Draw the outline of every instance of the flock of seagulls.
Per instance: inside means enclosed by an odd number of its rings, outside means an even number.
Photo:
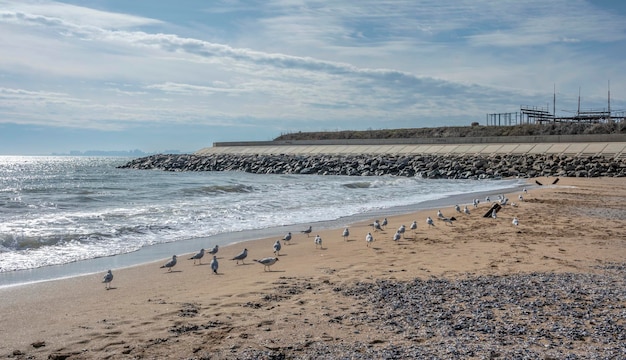
[[[289,232],[280,239],[275,241],[272,247],[275,257],[268,257],[252,260],[263,265],[265,271],[271,271],[271,266],[278,262],[282,246],[280,241],[282,240],[285,245],[289,244],[293,237],[292,233]],[[207,251],[203,248],[197,253],[190,257],[189,260],[193,260],[194,264],[201,264],[205,253],[212,255],[210,266],[213,273],[218,274],[219,263],[216,255],[219,249],[219,245],[216,245]],[[384,231],[384,229],[389,223],[387,218],[384,218],[381,224],[377,219],[371,224],[373,232]],[[111,284],[114,277],[112,271],[108,270],[105,274],[102,280],[107,290],[111,289]],[[402,224],[396,231],[393,236],[393,241],[397,242],[405,237],[406,227]],[[498,195],[498,200],[493,202],[500,205],[499,209],[503,208],[508,204],[513,207],[517,207],[517,204],[508,202],[509,200],[503,195]],[[241,252],[232,258],[238,266],[240,261],[245,265],[245,260],[248,255],[248,250],[244,248]],[[165,268],[170,273],[177,264],[177,255],[173,255],[171,259],[159,268]],[[450,225],[457,220],[455,217],[448,217],[443,214],[441,210],[437,210],[437,218]],[[460,205],[456,204],[453,209],[460,214],[470,215],[470,210],[466,204],[462,210]],[[314,239],[315,248],[323,249],[322,244],[322,239],[320,235],[316,235]],[[367,247],[375,241],[372,232],[368,232],[365,238]],[[348,241],[350,234],[349,228],[345,227],[342,232],[343,241]],[[299,232],[309,237],[312,232],[312,225],[306,229]],[[428,228],[436,226],[432,218],[428,216],[426,222]],[[415,235],[418,225],[415,219],[409,227]],[[515,227],[519,226],[520,220],[515,215],[510,223]],[[524,194],[528,194],[527,189],[523,188],[523,194],[517,195],[520,202],[524,201]],[[472,204],[477,209],[481,201],[478,199],[473,199]],[[494,220],[498,219],[497,211],[493,210],[490,215]],[[485,202],[491,203],[491,197],[486,195]]]

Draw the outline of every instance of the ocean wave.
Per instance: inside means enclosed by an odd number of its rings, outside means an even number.
[[[248,185],[240,184],[235,184],[233,185],[214,185],[198,187],[191,188],[187,188],[182,190],[184,194],[189,195],[199,194],[232,193],[250,193],[255,191],[254,187]]]
[[[352,189],[359,189],[368,188],[371,186],[371,182],[354,182],[352,183],[348,183],[341,185],[345,188]]]

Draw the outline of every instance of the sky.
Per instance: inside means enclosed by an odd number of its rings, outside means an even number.
[[[486,126],[486,113],[518,112],[521,105],[550,108],[556,93],[556,113],[565,116],[576,110],[580,91],[582,109],[606,109],[610,83],[611,110],[626,110],[626,0],[384,0],[336,1],[304,0],[131,0],[86,0],[82,1],[0,0],[0,155],[41,155],[89,150],[163,152],[167,150],[193,152],[221,141],[267,141],[286,133],[302,131],[328,131],[455,126],[468,126],[474,121]]]

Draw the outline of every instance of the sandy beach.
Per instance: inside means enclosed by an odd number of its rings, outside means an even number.
[[[626,178],[561,178],[555,186],[552,178],[534,178],[543,184],[524,193],[508,193],[509,203],[500,210],[496,219],[482,217],[490,207],[483,198],[477,208],[467,203],[471,214],[457,213],[453,204],[440,209],[444,215],[457,218],[451,225],[437,219],[437,209],[389,217],[387,228],[376,232],[369,225],[374,219],[349,225],[350,235],[345,241],[341,229],[314,231],[309,235],[295,231],[289,245],[283,245],[277,262],[267,271],[252,259],[274,256],[272,246],[278,238],[260,239],[218,249],[219,274],[212,274],[208,253],[196,266],[190,258],[195,252],[179,253],[177,265],[170,272],[160,267],[170,259],[131,268],[115,269],[110,291],[101,281],[105,273],[0,289],[0,358],[31,359],[104,359],[389,358],[424,356],[435,358],[564,358],[569,354],[582,358],[625,358],[626,322]],[[246,247],[249,253],[243,265],[230,259]],[[403,223],[407,229],[402,240],[392,240],[396,230]],[[364,238],[369,231],[376,240],[368,247]],[[322,238],[322,249],[314,245],[315,234]],[[427,228],[426,217],[433,217],[435,226]],[[415,219],[419,225],[415,232],[408,227]],[[513,217],[519,218],[519,226],[512,225]]]

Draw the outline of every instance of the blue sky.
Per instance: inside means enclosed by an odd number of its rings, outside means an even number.
[[[269,140],[287,132],[353,130],[469,125],[473,120],[484,124],[486,113],[519,111],[520,105],[552,106],[553,87],[557,93],[557,113],[576,109],[580,88],[583,108],[607,108],[607,85],[610,80],[612,110],[626,110],[626,2],[618,0],[501,0],[497,1],[467,0],[328,1],[284,0],[243,1],[235,0],[196,1],[120,0],[50,1],[42,0],[0,0],[0,154],[43,154],[90,150],[195,151],[218,141]]]

